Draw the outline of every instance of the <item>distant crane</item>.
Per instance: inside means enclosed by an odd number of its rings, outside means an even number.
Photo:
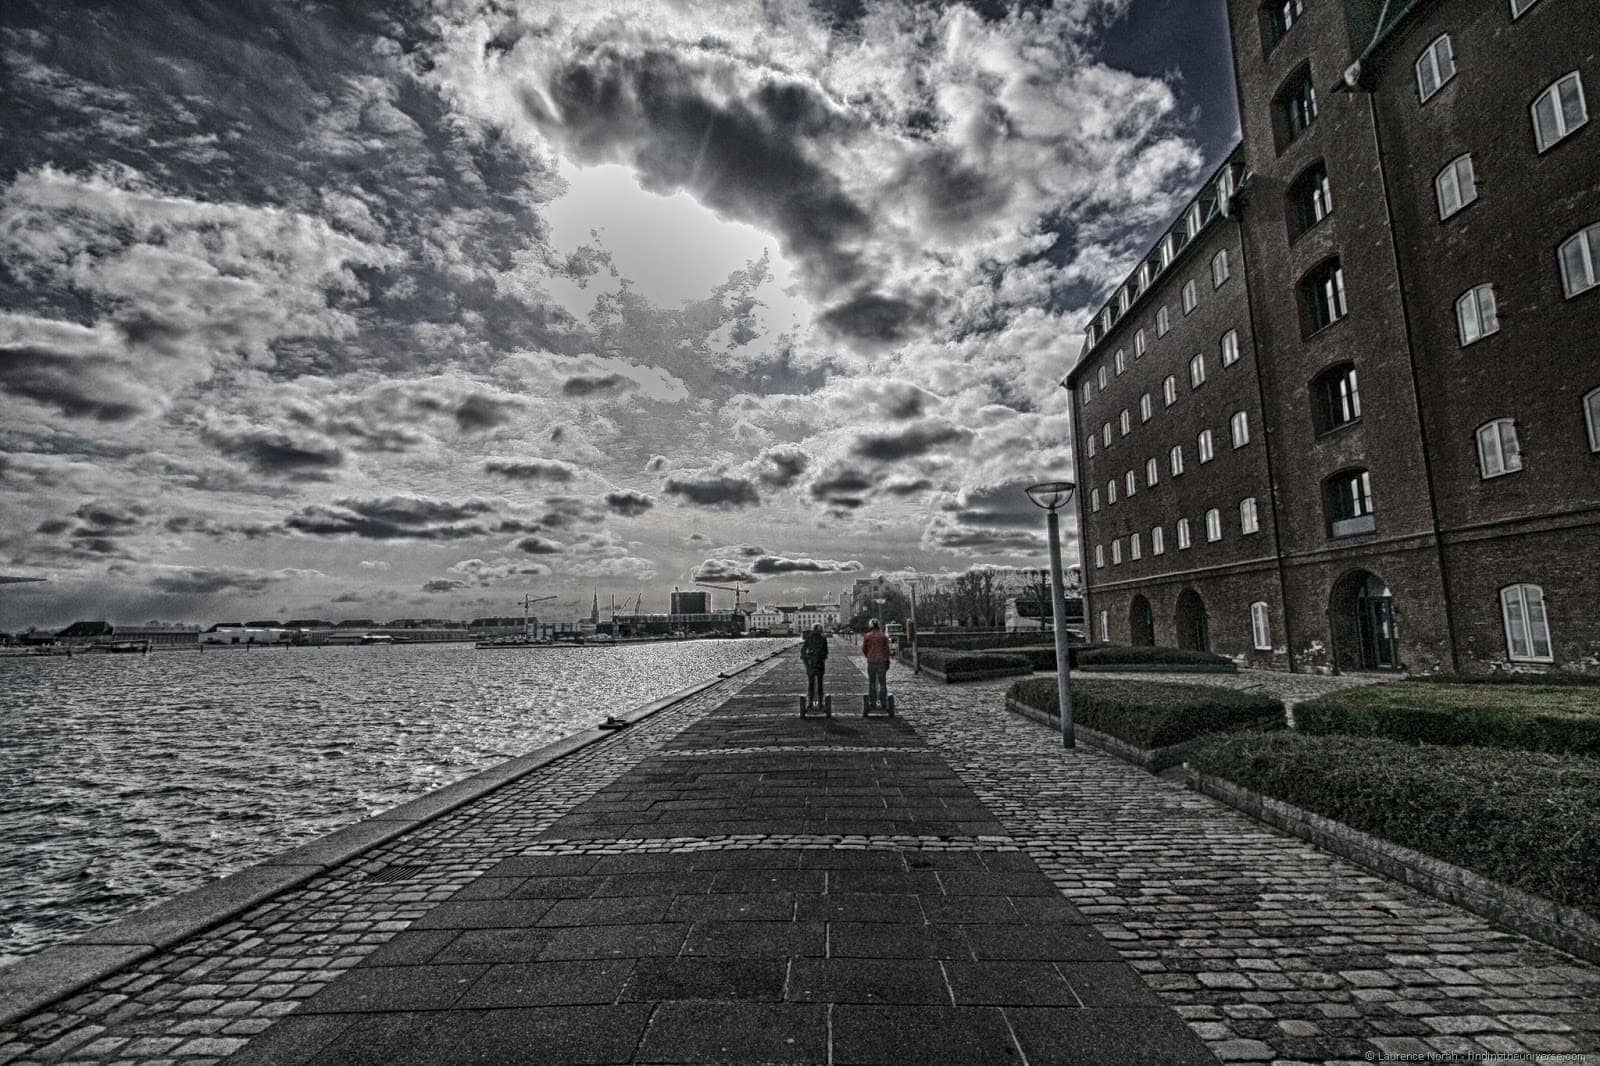
[[[722,586],[709,584],[701,582],[695,582],[698,587],[715,590],[733,592],[735,596],[735,612],[739,611],[741,598],[743,594],[747,594],[749,590],[739,585],[729,586]]]
[[[524,614],[524,634],[528,634],[529,624],[529,614],[531,606],[536,603],[543,602],[556,599],[557,597],[553,595],[534,598],[530,594],[526,594],[521,601]]]

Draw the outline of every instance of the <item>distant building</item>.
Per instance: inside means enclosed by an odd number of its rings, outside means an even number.
[[[103,621],[81,621],[72,624],[55,635],[55,641],[76,647],[90,647],[122,643],[148,643],[152,649],[193,648],[198,644],[199,630],[195,627],[156,625],[116,625]]]
[[[775,607],[762,605],[757,607],[749,613],[749,627],[752,632],[769,632],[788,625],[788,619],[783,613]]]
[[[670,613],[677,615],[700,614],[709,613],[711,608],[709,592],[703,591],[684,591],[674,590],[670,595]]]

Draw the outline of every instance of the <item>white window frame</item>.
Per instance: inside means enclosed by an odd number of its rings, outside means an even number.
[[[1097,381],[1099,389],[1102,393],[1106,390],[1108,382],[1107,370],[1104,363],[1097,368]]]
[[[1213,508],[1207,511],[1205,516],[1207,543],[1214,543],[1222,540],[1222,522],[1219,509]]]
[[[1089,405],[1092,399],[1093,392],[1091,383],[1085,382],[1081,388],[1081,405],[1085,407]]]
[[[1146,460],[1145,471],[1147,488],[1153,487],[1159,483],[1159,476],[1160,464],[1156,458],[1152,457]],[[1595,392],[1596,400],[1600,401],[1600,389]],[[1600,407],[1599,401],[1595,406]]]
[[[1111,562],[1113,566],[1119,566],[1122,562],[1122,543],[1120,537],[1112,540]]]
[[[1264,601],[1258,601],[1250,605],[1251,624],[1254,649],[1258,651],[1271,651],[1273,647],[1272,643],[1269,616],[1269,605]]]
[[[1103,424],[1102,431],[1102,445],[1109,448],[1112,442],[1112,432],[1111,423],[1108,421]]]
[[[1141,327],[1136,332],[1134,338],[1134,346],[1135,360],[1141,357],[1145,354],[1147,345],[1145,328]]]
[[[1250,441],[1250,435],[1247,411],[1237,411],[1230,418],[1230,434],[1233,448],[1238,449],[1247,445]]]
[[[1117,501],[1117,479],[1113,478],[1108,481],[1106,497],[1107,506],[1115,505]]]
[[[1086,439],[1086,453],[1088,458],[1093,458],[1096,454],[1097,447],[1095,434],[1091,433]]]
[[[1511,16],[1513,20],[1518,18],[1525,13],[1539,1],[1537,0],[1510,0],[1511,12]]]
[[[1109,626],[1109,612],[1103,609],[1100,613],[1100,629],[1101,643],[1110,643]]]
[[[1513,661],[1551,663],[1555,661],[1543,591],[1540,586],[1529,584],[1518,584],[1501,589],[1500,596],[1504,631],[1509,659]]]
[[[1497,302],[1493,285],[1488,282],[1473,287],[1461,295],[1456,302],[1455,309],[1460,345],[1465,347],[1491,336],[1499,331]]]
[[[1138,532],[1132,532],[1129,537],[1129,547],[1130,561],[1136,561],[1142,559],[1142,552],[1141,537]]]
[[[1095,565],[1097,569],[1104,568],[1105,564],[1104,546],[1097,544],[1095,547]]]
[[[1591,452],[1600,453],[1600,388],[1595,388],[1587,393],[1582,399],[1590,450]]]
[[[1157,310],[1156,321],[1157,337],[1164,337],[1170,330],[1170,315],[1169,308],[1164,305]]]
[[[1475,432],[1475,436],[1481,478],[1485,480],[1521,471],[1523,467],[1515,420],[1511,418],[1498,418],[1479,426]]]
[[[1449,34],[1445,33],[1436,38],[1424,51],[1415,64],[1416,79],[1420,103],[1430,99],[1455,77],[1457,70],[1454,56],[1453,43]]]
[[[1092,512],[1099,512],[1101,508],[1101,496],[1099,488],[1096,488],[1091,490],[1091,508]]]
[[[1205,362],[1203,353],[1196,353],[1189,362],[1189,374],[1192,390],[1197,389],[1207,381]]]
[[[1164,406],[1169,407],[1176,403],[1177,397],[1177,389],[1175,376],[1169,375],[1163,380],[1163,386]]]
[[[1159,556],[1165,554],[1164,533],[1164,528],[1160,525],[1151,528],[1151,552],[1152,556]]]
[[[1231,329],[1222,336],[1220,344],[1220,355],[1222,366],[1227,367],[1238,361],[1240,357],[1238,334],[1237,330]]]
[[[1176,525],[1178,547],[1180,551],[1189,549],[1192,545],[1192,537],[1188,518],[1179,518]]]
[[[1586,99],[1582,83],[1581,72],[1574,70],[1562,76],[1546,88],[1535,100],[1530,108],[1536,147],[1540,153],[1547,151],[1566,139],[1588,122]],[[1575,120],[1567,115],[1563,98],[1563,88],[1570,85],[1575,89],[1579,115]],[[1540,108],[1548,102],[1552,105],[1548,116],[1552,121],[1552,129],[1546,130],[1540,122]]]
[[[1440,222],[1451,218],[1477,199],[1475,168],[1470,153],[1466,153],[1451,161],[1436,175],[1435,188]]]
[[[1126,354],[1125,349],[1119,348],[1114,355],[1114,362],[1115,372],[1119,377],[1126,372]]]
[[[1184,462],[1182,446],[1180,444],[1172,447],[1169,453],[1169,463],[1171,471],[1173,477],[1181,476],[1184,472]]]
[[[1600,221],[1575,233],[1558,247],[1558,262],[1561,273],[1565,298],[1570,299],[1600,286]]]
[[[1214,449],[1214,434],[1209,428],[1202,431],[1197,438],[1197,450],[1200,463],[1204,464],[1213,460],[1215,456]]]
[[[1189,279],[1184,284],[1181,290],[1181,303],[1184,316],[1191,313],[1198,307],[1198,290],[1194,279]]]
[[[1140,418],[1142,423],[1148,423],[1153,417],[1153,401],[1150,394],[1147,392],[1142,394],[1139,402]]]
[[[1229,260],[1228,250],[1225,248],[1218,251],[1211,260],[1211,270],[1214,289],[1219,288],[1231,278],[1231,270]]]
[[[1131,433],[1131,416],[1128,409],[1122,409],[1119,415],[1119,427],[1120,435],[1125,437]]]
[[[1248,497],[1240,500],[1240,512],[1241,534],[1246,535],[1259,533],[1259,512],[1256,497]]]
[[[1125,471],[1124,480],[1125,496],[1130,498],[1137,494],[1137,481],[1135,472],[1131,469]]]

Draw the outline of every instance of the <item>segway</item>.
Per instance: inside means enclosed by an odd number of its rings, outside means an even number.
[[[803,697],[800,702],[800,717],[805,718],[812,711],[820,711],[825,718],[832,718],[832,695],[825,695],[820,704],[813,704],[808,698]]]
[[[862,717],[869,717],[875,710],[881,710],[889,717],[895,717],[895,698],[893,694],[889,694],[883,708],[878,708],[871,698],[870,693],[863,695],[863,704]]]

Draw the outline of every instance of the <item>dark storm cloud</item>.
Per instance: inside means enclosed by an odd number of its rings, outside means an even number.
[[[512,547],[527,554],[542,555],[560,554],[564,549],[564,545],[559,542],[537,535],[528,535],[513,542]]]
[[[972,490],[947,498],[924,531],[923,546],[935,550],[973,552],[980,554],[1032,554],[1044,548],[1043,514],[1026,496],[1023,481],[979,490]]]
[[[523,459],[491,459],[484,462],[484,469],[488,472],[518,480],[543,480],[566,482],[573,478],[575,471],[571,464],[562,461],[537,458]]]
[[[665,493],[681,497],[690,503],[699,506],[733,509],[760,504],[760,496],[755,483],[747,478],[723,475],[681,476],[677,475],[669,476],[663,486]]]
[[[943,445],[957,442],[966,443],[973,439],[973,432],[942,419],[931,419],[913,424],[902,430],[884,434],[869,433],[858,436],[851,449],[855,455],[877,462],[892,462],[917,457]]]
[[[654,498],[644,493],[631,490],[618,490],[607,493],[604,498],[606,505],[613,513],[626,517],[636,517],[643,514],[654,506],[655,502]]]
[[[899,343],[909,338],[915,331],[932,323],[931,301],[921,300],[915,302],[867,290],[824,311],[818,318],[820,324],[835,334],[857,340],[886,345]]]
[[[490,530],[479,520],[493,516],[496,507],[487,500],[473,499],[455,502],[418,496],[393,496],[380,498],[349,498],[336,501],[334,505],[310,505],[291,515],[283,524],[289,531],[317,536],[339,537],[350,536],[365,539],[453,540],[486,534]]]
[[[168,595],[207,596],[231,592],[258,592],[285,579],[285,574],[218,568],[176,568],[152,578],[149,585],[157,591]]]
[[[545,508],[538,520],[540,526],[550,529],[566,529],[581,524],[592,524],[603,519],[603,512],[588,498],[572,495],[545,496],[543,503]]]
[[[798,445],[785,444],[768,448],[761,453],[756,462],[757,475],[763,484],[773,488],[784,488],[794,483],[810,466],[811,456]]]
[[[858,276],[862,266],[846,245],[869,231],[869,216],[847,193],[835,176],[812,159],[805,145],[841,138],[850,122],[809,86],[769,79],[747,93],[730,93],[719,83],[718,72],[662,50],[628,56],[606,47],[553,72],[547,83],[554,114],[535,93],[525,93],[524,104],[533,120],[586,164],[629,162],[652,191],[686,190],[712,209],[739,218],[758,219],[784,236],[785,250],[807,261],[831,285],[843,284]]]
[[[456,406],[452,413],[458,427],[465,432],[483,432],[509,422],[517,405],[482,394],[476,394],[467,397]]]
[[[902,381],[885,381],[881,383],[864,385],[862,390],[872,396],[875,407],[885,416],[898,421],[903,421],[921,416],[930,404],[938,399],[933,394],[914,384]]]
[[[311,480],[327,480],[329,471],[341,467],[346,459],[344,451],[329,441],[309,436],[297,436],[283,430],[252,428],[211,427],[202,432],[202,437],[225,455],[242,460],[261,472]]]
[[[757,582],[761,579],[747,566],[731,560],[719,558],[706,560],[692,570],[691,576],[694,581],[718,584],[730,583],[749,584]]]
[[[0,347],[0,390],[53,408],[65,415],[105,422],[127,422],[151,410],[148,397],[124,376],[125,367],[116,360],[104,357],[71,355],[40,346]]]
[[[842,573],[855,572],[862,569],[862,564],[858,561],[843,561],[806,558],[795,558],[768,555],[758,558],[750,565],[754,574],[766,576],[800,573]]]
[[[874,481],[868,474],[858,468],[837,464],[811,483],[809,490],[813,498],[824,502],[831,508],[837,510],[855,510],[865,505],[867,496],[874,487]]]
[[[911,496],[932,489],[935,485],[930,479],[917,477],[892,477],[884,480],[879,487],[882,492],[891,495],[901,497]]]
[[[459,579],[435,579],[427,582],[421,587],[424,592],[434,594],[446,593],[458,591],[469,587],[469,583]]]
[[[603,394],[611,394],[633,387],[633,381],[619,374],[587,375],[580,375],[569,376],[563,383],[561,392],[565,397],[582,398]]]

